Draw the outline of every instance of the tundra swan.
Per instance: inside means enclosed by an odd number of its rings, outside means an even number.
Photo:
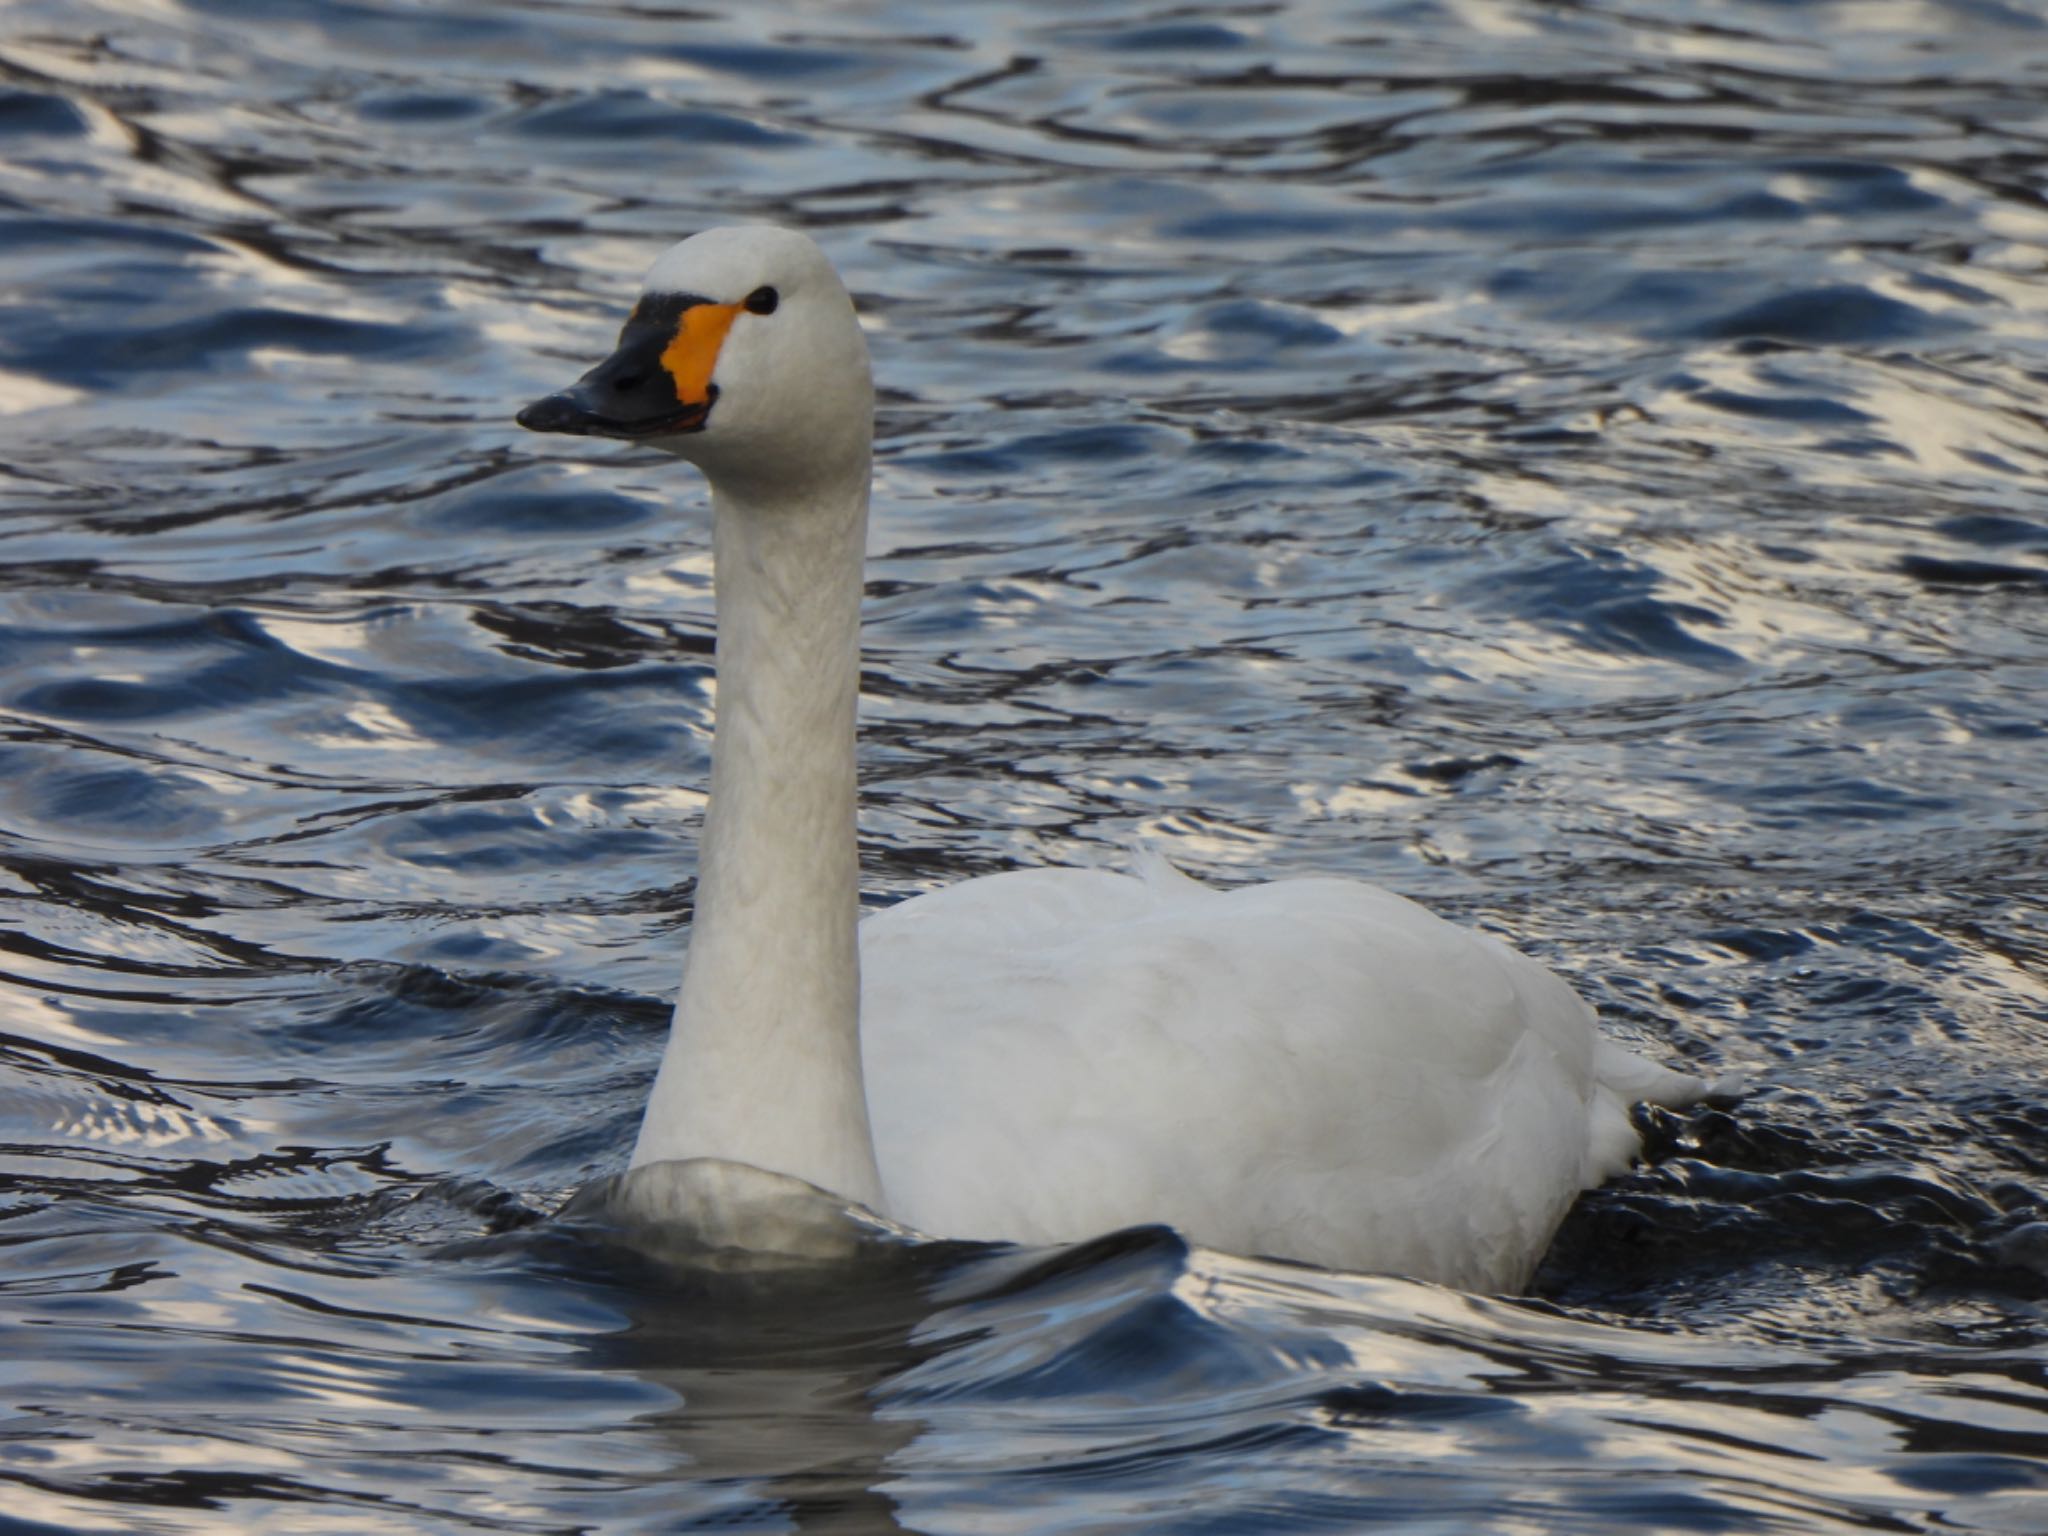
[[[608,360],[518,415],[526,428],[640,441],[694,463],[711,484],[719,688],[709,800],[702,833],[694,926],[673,1024],[631,1162],[714,1158],[802,1180],[932,1235],[1052,1243],[1157,1221],[1204,1245],[1499,1291],[1523,1286],[1576,1194],[1625,1167],[1640,1148],[1626,1111],[1633,1100],[1690,1103],[1707,1085],[1638,1058],[1599,1035],[1592,1012],[1564,981],[1491,937],[1451,925],[1399,896],[1344,878],[1302,878],[1217,890],[1145,858],[1134,873],[1035,867],[964,880],[859,920],[855,720],[874,413],[869,357],[849,294],[817,245],[786,228],[709,229],[658,258]]]

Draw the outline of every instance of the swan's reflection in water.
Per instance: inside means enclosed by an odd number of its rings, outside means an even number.
[[[675,1405],[637,1419],[631,1430],[664,1446],[678,1523],[819,1532],[934,1531],[976,1526],[999,1509],[1023,1511],[1051,1493],[1070,1499],[1106,1468],[1159,1467],[1247,1407],[1265,1413],[1272,1393],[1292,1398],[1304,1379],[1354,1365],[1344,1344],[1290,1324],[1249,1332],[1210,1315],[1225,1259],[1192,1250],[1166,1228],[1136,1228],[1065,1248],[1033,1249],[923,1240],[804,1182],[706,1159],[652,1164],[586,1187],[554,1221],[521,1235],[550,1266],[605,1285],[626,1326],[578,1341],[592,1369],[635,1376]],[[1130,1396],[1141,1384],[1183,1403],[1179,1424],[1164,1423]],[[1111,1479],[1104,1512],[1123,1502]],[[1201,1507],[1175,1493],[1168,1504]]]
[[[558,1262],[575,1254],[623,1287],[627,1327],[583,1341],[594,1369],[629,1372],[671,1397],[676,1405],[635,1425],[672,1446],[679,1523],[822,1533],[903,1531],[890,1494],[891,1462],[924,1428],[918,1416],[883,1413],[884,1386],[946,1347],[918,1340],[933,1287],[976,1248],[923,1242],[811,1185],[737,1164],[699,1159],[651,1164],[589,1186],[569,1203],[542,1243]]]
[[[518,1238],[550,1267],[603,1286],[626,1325],[577,1342],[591,1369],[633,1375],[674,1405],[637,1418],[628,1431],[662,1446],[677,1525],[851,1532],[979,1528],[992,1518],[1014,1524],[1044,1499],[1072,1500],[1101,1479],[1102,1513],[1115,1516],[1136,1491],[1139,1508],[1195,1514],[1216,1494],[1146,1488],[1148,1465],[1165,1478],[1191,1443],[1216,1440],[1219,1471],[1235,1476],[1275,1428],[1331,1443],[1349,1436],[1315,1406],[1331,1379],[1354,1381],[1355,1357],[1319,1317],[1307,1328],[1273,1313],[1251,1330],[1216,1312],[1221,1295],[1250,1296],[1229,1278],[1236,1261],[1192,1250],[1166,1228],[1136,1228],[1065,1248],[1032,1249],[921,1240],[802,1182],[711,1160],[652,1164],[584,1189],[555,1220]],[[1146,1402],[1157,1392],[1182,1405],[1164,1420]],[[1246,1264],[1246,1275],[1294,1274],[1294,1267]],[[1246,1412],[1266,1427],[1237,1445]],[[640,1478],[659,1480],[643,1455]]]

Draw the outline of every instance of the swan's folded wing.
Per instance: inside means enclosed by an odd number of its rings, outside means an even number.
[[[1597,1037],[1589,1009],[1560,979],[1488,937],[1458,928],[1389,893],[1345,880],[1296,880],[1220,893],[1190,881],[1142,880],[1092,871],[1033,870],[965,882],[872,917],[862,930],[864,1060],[878,1155],[890,1213],[925,1230],[965,1236],[1057,1242],[1140,1221],[1168,1221],[1202,1244],[1499,1289],[1520,1285],[1591,1169]]]

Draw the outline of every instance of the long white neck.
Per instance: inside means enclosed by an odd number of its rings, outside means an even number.
[[[713,486],[718,685],[710,798],[701,840],[693,933],[675,1019],[631,1163],[711,1156],[794,1176],[875,1207],[881,1196],[866,1106],[859,1031],[855,720],[859,677],[859,622],[868,498],[868,461],[862,452],[858,468],[798,497]]]

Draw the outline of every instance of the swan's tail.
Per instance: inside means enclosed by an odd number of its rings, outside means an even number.
[[[1641,1151],[1640,1138],[1628,1116],[1631,1105],[1647,1102],[1670,1108],[1683,1108],[1700,1102],[1730,1100],[1740,1097],[1748,1086],[1743,1072],[1729,1072],[1707,1080],[1656,1064],[1602,1036],[1597,1040],[1595,1062],[1597,1083],[1590,1115],[1586,1188],[1628,1169]]]
[[[1596,1045],[1595,1074],[1601,1088],[1627,1105],[1645,1101],[1673,1108],[1685,1107],[1717,1094],[1721,1080],[1710,1081],[1657,1064],[1602,1036]]]

